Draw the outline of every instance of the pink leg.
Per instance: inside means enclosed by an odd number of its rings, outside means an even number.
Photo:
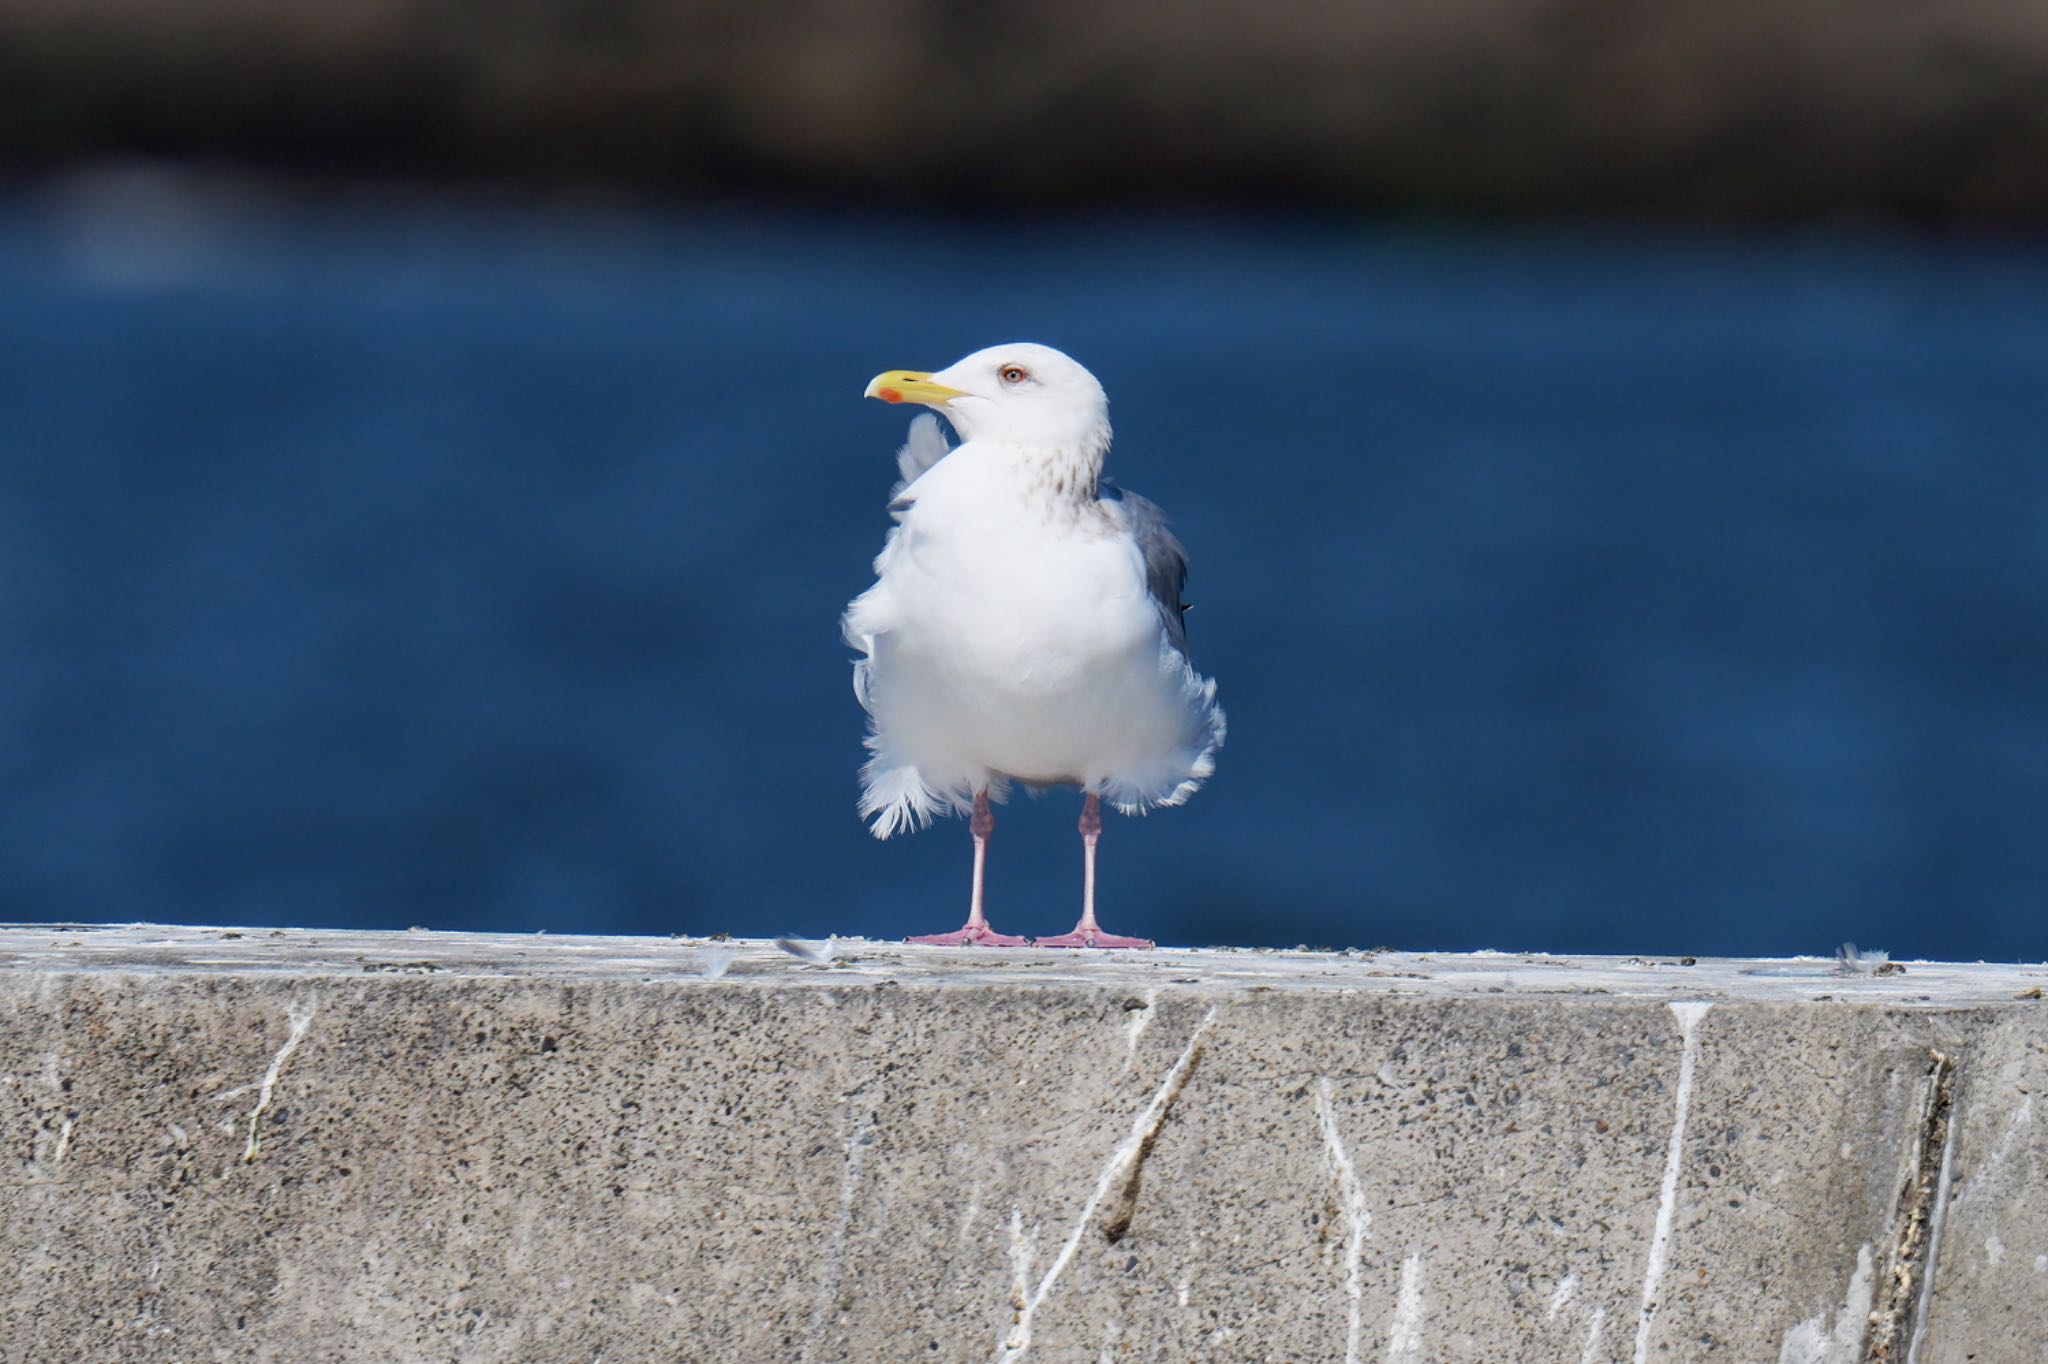
[[[984,910],[984,876],[987,844],[995,825],[985,790],[977,794],[970,823],[974,846],[973,879],[968,922],[962,928],[950,933],[909,937],[908,942],[919,944],[949,946],[970,945],[1000,947],[1025,945],[1024,937],[998,934],[988,924]]]
[[[1095,875],[1096,853],[1102,827],[1097,796],[1091,792],[1086,798],[1078,827],[1084,841],[1084,904],[1081,918],[1074,930],[1068,934],[1036,939],[1036,946],[1047,947],[1152,948],[1155,944],[1150,940],[1107,934],[1100,930],[1095,914]]]

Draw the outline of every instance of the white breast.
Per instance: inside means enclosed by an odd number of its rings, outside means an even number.
[[[1117,519],[1071,496],[1062,504],[1021,481],[1017,467],[967,445],[956,451],[916,482],[912,506],[876,565],[879,581],[849,609],[848,631],[869,653],[865,698],[876,719],[876,757],[915,767],[925,785],[950,797],[1008,775],[1032,783],[1077,782],[1126,805],[1156,802],[1207,771],[1209,694],[1167,639],[1157,608],[1148,594],[1140,555]]]

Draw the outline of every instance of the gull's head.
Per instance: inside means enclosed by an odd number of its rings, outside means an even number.
[[[875,376],[863,395],[892,403],[915,402],[943,412],[963,440],[986,439],[1025,447],[1098,450],[1107,446],[1110,434],[1106,396],[1098,380],[1080,364],[1056,349],[1033,343],[1009,343],[980,350],[935,373],[895,370]]]

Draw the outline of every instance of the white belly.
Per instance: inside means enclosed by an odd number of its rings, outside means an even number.
[[[980,767],[1031,782],[1084,782],[1148,758],[1144,750],[1175,745],[1174,710],[1161,672],[1161,624],[1129,547],[1111,537],[1079,542],[1009,543],[960,554],[965,545],[919,546],[892,567],[880,586],[892,596],[894,623],[878,641],[874,666],[879,718],[906,741],[906,755],[935,768]]]

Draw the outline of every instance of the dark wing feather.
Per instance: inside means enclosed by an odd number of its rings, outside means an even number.
[[[1127,528],[1136,541],[1145,566],[1148,588],[1171,640],[1184,655],[1187,651],[1184,615],[1189,608],[1183,599],[1188,563],[1186,551],[1172,531],[1164,510],[1156,503],[1139,494],[1121,489],[1110,479],[1100,481],[1100,498],[1120,506]]]

